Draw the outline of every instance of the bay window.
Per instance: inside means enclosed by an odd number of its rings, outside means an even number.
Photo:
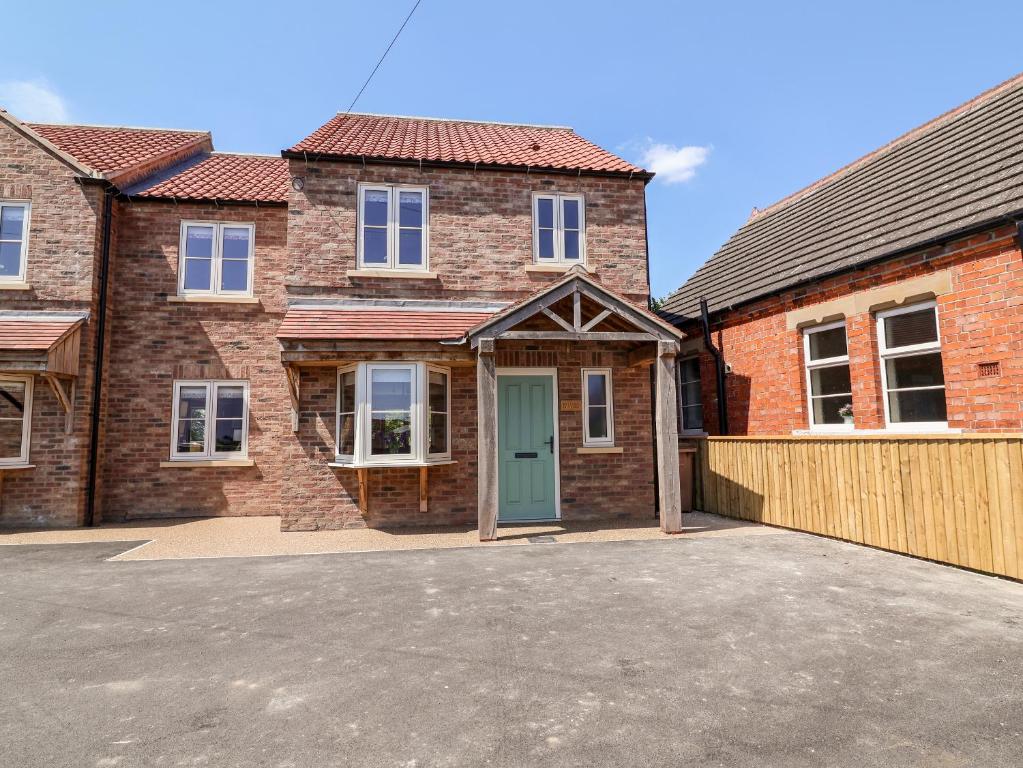
[[[810,429],[833,431],[852,430],[853,426],[851,377],[845,320],[803,330],[804,350],[804,362],[806,374],[809,422]]]
[[[0,201],[0,282],[15,283],[24,282],[26,278],[26,267],[29,214],[30,203],[26,202]]]
[[[936,304],[934,301],[877,313],[877,327],[885,414],[888,425],[912,429],[947,428],[947,414],[943,368],[941,356]]]
[[[611,375],[611,368],[587,368],[582,370],[583,378],[583,445],[587,447],[614,446],[613,424],[613,405]]]
[[[248,411],[249,391],[248,382],[232,381],[178,381],[174,383],[174,398],[172,418],[172,436],[171,459],[178,460],[241,459],[247,456]]]
[[[0,467],[27,464],[29,457],[31,414],[32,406],[32,377],[4,375],[0,377]]]
[[[450,373],[448,369],[422,363],[388,363],[361,363],[339,369],[338,377],[337,433],[336,462],[348,465],[417,465],[450,459]]]
[[[254,245],[254,225],[247,224],[189,221],[181,223],[181,232],[179,252],[179,295],[238,296],[248,297],[252,295],[252,268]]]
[[[398,185],[360,185],[358,191],[358,266],[365,269],[426,270],[428,261],[428,190],[424,187],[414,187]]]
[[[585,208],[583,196],[578,195],[535,193],[533,197],[533,225],[534,259],[537,264],[572,264],[585,262]]]

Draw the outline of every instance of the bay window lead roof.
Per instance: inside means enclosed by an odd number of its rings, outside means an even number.
[[[666,300],[661,314],[676,322],[699,317],[699,297],[706,296],[711,311],[727,309],[830,274],[838,273],[990,224],[1023,216],[1023,73],[897,139],[810,186],[753,215],[690,279]]]

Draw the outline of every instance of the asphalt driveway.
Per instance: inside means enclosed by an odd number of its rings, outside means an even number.
[[[1013,766],[1023,761],[1023,586],[868,549],[801,535],[786,535],[259,558],[109,562],[104,559],[131,546],[114,543],[0,547],[0,745],[4,765],[20,766],[690,766]]]

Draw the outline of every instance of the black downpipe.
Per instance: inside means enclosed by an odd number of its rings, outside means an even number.
[[[89,466],[87,505],[84,522],[84,526],[94,526],[99,455],[100,408],[101,410],[106,321],[106,313],[110,259],[113,198],[116,190],[107,189],[104,194],[99,288],[98,311],[96,336],[90,435]]]
[[[725,364],[721,352],[714,346],[711,335],[708,306],[706,298],[701,297],[700,302],[701,315],[705,345],[708,351],[715,359],[718,414],[719,430],[721,435],[728,435],[727,400],[725,376]]]

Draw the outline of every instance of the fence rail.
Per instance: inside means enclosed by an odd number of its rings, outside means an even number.
[[[708,438],[699,441],[696,464],[696,507],[717,514],[811,532],[1010,577],[1023,579],[1023,434],[972,436],[866,436],[846,437]]]

